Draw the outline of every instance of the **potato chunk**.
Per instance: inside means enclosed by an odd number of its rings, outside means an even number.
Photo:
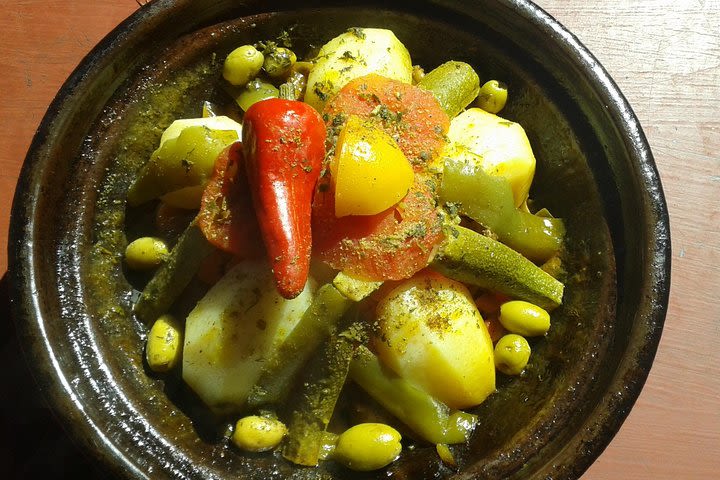
[[[260,376],[264,362],[292,331],[312,301],[315,282],[310,278],[303,292],[292,300],[283,299],[276,291],[270,266],[263,262],[243,262],[232,269],[203,297],[187,318],[185,330],[185,341],[183,353],[183,379],[211,409],[218,413],[231,413],[240,410],[245,402],[250,390]]]
[[[374,338],[374,346],[383,363],[404,378],[412,382],[452,408],[466,408],[479,404],[495,390],[495,370],[493,358],[493,347],[489,334],[468,290],[462,284],[433,272],[423,272],[400,284],[381,300],[377,307],[378,329]]]
[[[407,83],[412,82],[412,65],[408,50],[390,30],[370,28],[353,28],[331,40],[322,47],[316,58],[315,64],[308,77],[305,97],[305,101],[320,111],[328,100],[351,80],[372,73]]]
[[[478,108],[470,108],[456,117],[451,121],[448,137],[450,141],[443,152],[443,157],[462,159],[480,165],[487,174],[506,178],[511,185],[515,206],[519,207],[527,198],[535,172],[536,162],[532,149],[524,129],[518,124],[507,120]]]

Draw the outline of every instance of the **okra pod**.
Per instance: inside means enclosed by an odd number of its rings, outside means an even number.
[[[524,300],[549,310],[556,308],[562,303],[564,285],[519,253],[501,243],[474,231],[460,226],[454,226],[448,239],[436,256],[431,264],[434,269],[450,278],[501,293],[517,299]]]
[[[247,403],[248,408],[257,408],[263,405],[278,403],[288,391],[299,372],[321,343],[330,336],[339,321],[353,303],[339,292],[332,284],[325,284],[318,290],[312,303],[294,329],[266,363],[260,378],[251,391]]]
[[[134,313],[139,320],[147,324],[153,322],[161,315],[167,313],[172,305],[192,279],[197,272],[203,260],[215,249],[206,239],[194,219],[183,233],[165,261],[159,268],[143,290],[134,308]]]

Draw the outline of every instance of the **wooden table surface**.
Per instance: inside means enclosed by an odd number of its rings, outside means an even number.
[[[708,479],[720,477],[720,316],[720,154],[720,0],[597,0],[540,0],[539,4],[577,35],[613,76],[637,113],[654,152],[670,211],[673,253],[672,288],[665,329],[653,369],[638,402],[614,440],[582,479]],[[0,9],[0,193],[0,244],[6,244],[10,207],[21,164],[35,130],[60,85],[85,54],[118,23],[139,7],[135,0],[96,0],[88,3],[69,0],[1,0]],[[5,249],[0,254],[0,275],[8,268]]]

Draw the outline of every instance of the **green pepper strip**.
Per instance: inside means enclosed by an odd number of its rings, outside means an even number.
[[[458,444],[467,440],[477,420],[474,415],[460,411],[453,411],[447,406],[406,380],[383,368],[378,358],[367,348],[359,346],[350,367],[349,376],[388,411],[421,437],[431,443]]]
[[[215,249],[207,240],[197,225],[197,221],[193,220],[183,233],[165,261],[145,287],[133,309],[136,316],[140,321],[146,324],[153,322],[161,315],[167,313],[172,305],[192,279],[197,272],[203,260]]]
[[[469,64],[457,61],[449,61],[432,70],[419,81],[418,86],[431,91],[434,95],[443,109],[451,119],[467,107],[477,96],[480,89],[479,78],[477,74]]]
[[[565,230],[562,220],[549,217],[541,217],[515,208],[511,187],[506,179],[489,175],[478,165],[458,159],[446,159],[440,194],[441,202],[458,204],[460,213],[469,217],[492,231],[500,241],[532,260],[538,262],[543,262],[558,254],[561,247]]]

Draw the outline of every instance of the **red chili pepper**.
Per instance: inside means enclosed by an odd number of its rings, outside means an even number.
[[[294,298],[303,291],[308,276],[312,243],[311,230],[311,206],[315,185],[318,179],[325,153],[326,132],[324,123],[318,112],[304,102],[273,98],[256,103],[247,110],[243,120],[243,150],[245,155],[247,176],[260,229],[272,267],[277,289],[284,298]]]

